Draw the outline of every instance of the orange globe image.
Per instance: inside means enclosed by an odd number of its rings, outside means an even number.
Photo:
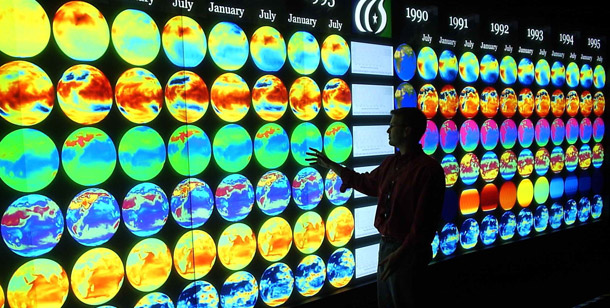
[[[580,105],[579,104],[580,111],[582,116],[587,117],[590,115],[593,109],[593,98],[592,94],[588,91],[584,90],[581,94]]]
[[[321,94],[320,89],[315,81],[308,77],[300,77],[295,80],[290,89],[289,94],[289,101],[291,109],[297,118],[304,121],[309,121],[316,117],[322,107]]]
[[[480,104],[480,100],[479,95],[476,89],[471,86],[466,86],[461,92],[459,98],[459,102],[460,110],[463,116],[467,118],[473,118],[479,112]]]
[[[272,262],[276,262],[283,259],[288,253],[292,245],[292,230],[290,225],[283,217],[273,217],[269,219],[262,225],[258,234],[258,250],[265,260]]]
[[[520,92],[518,96],[518,110],[521,115],[525,118],[526,118],[530,117],[533,113],[534,109],[534,97],[533,93],[530,89],[526,88],[525,88],[520,91]]]
[[[253,259],[256,252],[257,241],[255,235],[252,230],[248,225],[241,223],[236,223],[226,228],[222,233],[218,242],[218,256],[220,261],[226,268],[234,271],[242,269],[249,265]]]
[[[164,98],[162,87],[156,76],[151,72],[142,68],[133,68],[124,72],[119,78],[115,87],[115,98],[117,106],[122,115],[131,122],[137,124],[142,124],[147,123],[155,119],[161,110]]]
[[[500,98],[500,104],[501,112],[506,118],[510,118],[516,114],[518,105],[516,92],[511,88],[507,88],[502,91]]]
[[[433,85],[429,84],[426,84],[421,87],[419,92],[417,102],[418,100],[418,107],[427,118],[429,119],[433,118],[436,114],[438,109],[438,105],[439,101],[437,92]]]
[[[562,91],[558,89],[559,90],[555,90],[551,96],[551,111],[553,115],[553,116],[558,117],[562,116],[565,111],[566,105],[565,97],[563,92]]]
[[[174,248],[173,259],[174,267],[177,273],[183,278],[189,280],[195,280],[200,279],[209,273],[216,261],[216,244],[210,235],[204,231],[200,230],[190,230],[181,236],[178,240]]]
[[[339,78],[334,78],[329,80],[323,89],[322,96],[323,107],[326,113],[331,119],[339,121],[345,118],[349,113],[352,103],[352,98],[351,91],[348,84],[343,80]]]
[[[109,301],[114,298],[121,288],[124,280],[124,267],[121,258],[113,251],[107,248],[99,247],[87,251],[79,257],[74,265],[70,278],[72,290],[75,296],[82,302],[88,305],[101,305]]]
[[[84,125],[96,124],[104,119],[111,110],[113,101],[113,91],[111,85],[106,76],[102,71],[95,67],[84,64],[78,64],[66,70],[57,85],[57,96],[58,102],[62,110],[68,118],[77,123]]]
[[[128,280],[133,287],[138,290],[144,292],[148,292],[153,291],[165,284],[170,274],[172,267],[172,257],[170,251],[164,242],[155,238],[146,238],[135,245],[130,251],[126,261],[125,270]]]
[[[185,71],[179,71],[173,74],[168,81],[165,88],[165,100],[168,110],[173,117],[177,120],[184,123],[193,123],[204,117],[209,105],[209,91],[207,85],[200,76],[193,72],[184,70]]]
[[[70,283],[66,272],[57,262],[47,259],[33,259],[20,266],[13,274],[9,282],[7,290],[7,302],[10,307],[22,307],[26,308],[49,307],[62,307],[65,302],[69,292],[69,287]],[[3,300],[3,293],[0,297]],[[4,304],[1,300],[0,304]]]
[[[36,65],[26,61],[13,61],[0,66],[0,114],[4,119],[13,124],[23,126],[28,126],[40,123],[49,115],[54,105],[54,98],[55,92],[52,81],[45,71]]]
[[[574,117],[578,114],[580,103],[580,98],[576,91],[574,90],[570,90],[566,95],[566,112],[570,117]]]
[[[56,13],[53,20],[53,33],[55,40],[62,51],[69,57],[78,61],[93,61],[98,59],[104,55],[110,43],[110,31],[106,20],[102,13],[94,6],[84,1],[69,1],[60,7]]]
[[[450,119],[454,117],[457,113],[458,107],[458,97],[457,93],[455,89],[452,85],[445,85],[441,90],[439,96],[439,108],[441,113],[446,119]]]
[[[541,89],[536,93],[535,100],[535,109],[538,116],[542,117],[546,117],[550,111],[550,96],[547,90],[543,89]]]
[[[600,91],[601,92],[596,92],[593,98],[594,104],[594,106],[593,111],[595,115],[599,117],[600,116],[604,113],[605,107],[605,98],[604,94]]]
[[[268,121],[275,121],[281,118],[284,114],[287,108],[288,102],[288,92],[284,84],[281,79],[273,75],[264,75],[257,80],[252,89],[252,102],[254,109],[261,119]]]
[[[331,244],[336,247],[341,247],[347,244],[352,237],[354,231],[355,225],[354,217],[351,211],[347,207],[343,206],[340,206],[333,209],[329,215],[326,224],[326,237]]]
[[[247,113],[250,107],[251,101],[251,95],[249,87],[242,77],[234,73],[226,73],[219,76],[214,82],[211,89],[211,100],[213,109],[218,116],[218,117],[227,122],[236,122],[242,119]]]
[[[300,252],[307,254],[313,253],[319,249],[323,242],[325,235],[325,224],[321,217],[318,213],[310,211],[305,213],[300,216],[294,226],[294,244]]]
[[[489,118],[493,118],[497,113],[499,109],[499,97],[497,91],[492,87],[487,87],[481,92],[480,108],[481,112],[485,117]]]

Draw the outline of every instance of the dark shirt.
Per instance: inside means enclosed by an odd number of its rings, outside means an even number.
[[[376,168],[370,172],[359,173],[347,168],[341,168],[340,173],[343,184],[341,188],[342,191],[350,187],[370,196],[378,197],[378,204],[374,224],[382,236],[388,237],[402,242],[403,248],[421,248],[431,244],[441,215],[445,185],[445,178],[443,169],[435,159],[427,155],[420,148],[413,153],[407,155],[395,154],[388,157]]]

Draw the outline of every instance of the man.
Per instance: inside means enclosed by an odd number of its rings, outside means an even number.
[[[331,169],[339,175],[343,182],[341,190],[351,187],[365,194],[379,198],[374,224],[381,234],[377,277],[378,303],[379,308],[393,307],[398,308],[425,306],[427,299],[422,295],[426,291],[423,282],[426,278],[424,271],[432,258],[431,245],[442,209],[445,185],[444,171],[437,161],[424,153],[419,142],[426,129],[427,121],[421,111],[415,108],[400,108],[391,111],[392,116],[388,130],[389,144],[397,148],[398,152],[388,157],[376,168],[369,173],[358,173],[333,162],[318,150],[310,149],[308,161],[312,164]]]

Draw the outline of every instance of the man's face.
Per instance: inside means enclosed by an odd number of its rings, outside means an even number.
[[[404,143],[407,137],[408,131],[408,127],[404,125],[404,124],[400,118],[393,115],[390,122],[390,125],[387,131],[389,140],[389,144],[392,146],[397,147],[403,143]]]

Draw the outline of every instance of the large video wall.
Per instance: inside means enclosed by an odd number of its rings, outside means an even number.
[[[488,23],[471,16],[454,16],[435,7],[413,7],[400,1],[361,0],[357,1],[308,0],[290,1],[241,0],[205,1],[171,0],[0,0],[0,235],[0,307],[258,307],[295,306],[375,279],[377,234],[371,222],[376,200],[353,191],[340,192],[341,179],[333,172],[308,165],[305,159],[309,147],[324,151],[332,160],[366,173],[393,151],[385,136],[391,108],[408,106],[422,109],[430,121],[422,143],[425,152],[440,160],[446,172],[447,187],[443,215],[437,238],[431,245],[437,262],[458,254],[599,220],[606,197],[602,194],[604,151],[605,74],[602,50],[541,45],[528,46],[527,36],[519,36],[514,22],[498,28],[512,35],[489,38],[482,34]]]
[[[420,108],[428,118],[428,129],[421,142],[424,152],[435,157],[445,169],[446,187],[443,220],[433,245],[433,252],[438,259],[599,220],[604,204],[602,165],[604,161],[605,93],[606,77],[601,39],[568,29],[552,29],[547,25],[478,15],[412,3],[399,8],[406,27],[395,30],[396,105]]]
[[[340,193],[337,175],[310,167],[304,159],[309,147],[324,151],[331,159],[342,164],[350,157],[352,138],[348,125],[351,102],[348,74],[351,59],[349,45],[341,31],[328,27],[326,7],[265,1],[11,1],[0,1],[0,60],[0,162],[2,230],[0,285],[0,307],[240,307],[271,306],[303,302],[321,291],[328,293],[347,285],[353,277],[355,261],[349,246],[355,222],[347,204],[351,191]],[[332,18],[348,24],[340,13]],[[324,24],[315,28],[314,17]]]

